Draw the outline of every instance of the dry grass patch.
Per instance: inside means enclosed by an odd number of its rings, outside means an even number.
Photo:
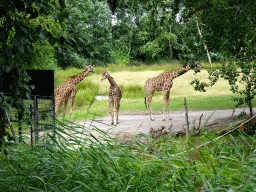
[[[207,92],[201,92],[195,91],[193,87],[190,84],[191,81],[196,78],[200,79],[201,81],[208,82],[209,80],[207,79],[208,75],[207,71],[203,70],[195,76],[192,70],[177,78],[173,82],[173,86],[170,93],[171,97],[176,97],[199,96],[204,96],[211,95],[209,96],[218,95],[227,95],[232,94],[229,87],[228,81],[221,78],[214,86],[207,88]],[[162,71],[147,71],[133,72],[126,71],[122,72],[114,72],[110,74],[116,81],[120,86],[131,86],[129,85],[137,86],[141,86],[143,89],[146,80],[152,77],[159,75]],[[100,82],[101,74],[96,74],[88,77],[88,81],[90,81],[96,84],[99,84],[100,89],[100,93],[107,93],[109,85],[109,81]]]
[[[190,83],[193,79],[197,78],[202,81],[208,82],[208,74],[206,70],[203,70],[195,76],[193,70],[190,71],[181,76],[173,80],[173,86],[170,93],[171,97],[203,96],[228,95],[232,94],[230,87],[227,81],[221,78],[219,80],[215,85],[206,89],[207,91],[203,93],[194,90]],[[141,86],[141,88],[144,88],[144,84],[148,78],[155,77],[165,70],[158,70],[156,71],[140,71],[136,72],[132,71],[114,72],[109,72],[110,74],[120,86],[126,87],[127,86]],[[89,73],[87,77],[78,84],[78,90],[80,86],[82,88],[86,87],[87,82],[93,83],[96,87],[99,86],[99,94],[107,94],[109,86],[109,82],[105,81],[101,82],[101,73]],[[54,74],[59,78],[55,78],[56,82],[55,87],[59,85],[65,81],[67,77],[77,74],[83,71],[84,69],[69,68],[71,69],[58,71]]]
[[[186,97],[190,108],[199,109],[205,109],[230,108],[234,107],[235,103],[231,99],[234,94],[230,91],[230,87],[227,81],[221,78],[219,80],[215,85],[206,89],[206,92],[196,92],[190,82],[197,78],[201,81],[209,83],[207,70],[203,70],[195,76],[193,70],[192,70],[173,80],[173,86],[170,92],[170,104],[171,110],[178,110],[184,107],[184,97]],[[109,73],[122,88],[123,92],[123,97],[121,103],[121,110],[145,110],[144,97],[144,85],[147,79],[158,75],[165,70],[150,70],[150,68],[146,71],[130,71],[124,68],[124,71],[112,72],[107,68],[106,69]],[[101,82],[101,74],[106,68],[95,67],[95,73],[89,73],[88,76],[77,85],[78,90],[74,105],[79,117],[79,118],[84,117],[90,102],[91,102],[95,93],[98,95],[108,95],[109,83],[110,82],[106,81]],[[55,86],[57,86],[65,81],[67,77],[77,74],[83,71],[84,69],[71,68],[66,70],[56,71],[55,76]],[[95,101],[89,111],[98,113],[105,114],[105,110],[108,106],[107,102]],[[153,97],[152,104],[153,109],[158,110],[162,110],[163,92],[156,92]]]

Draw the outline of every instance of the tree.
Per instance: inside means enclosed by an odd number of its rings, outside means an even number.
[[[5,111],[10,111],[12,107],[17,109],[18,113],[23,115],[29,112],[25,105],[24,106],[23,98],[30,99],[31,87],[27,86],[30,78],[24,69],[33,65],[31,58],[35,57],[34,43],[40,39],[41,40],[48,38],[51,45],[54,45],[59,39],[53,36],[53,33],[47,29],[47,27],[40,24],[35,25],[33,21],[40,16],[45,16],[43,17],[52,16],[59,22],[61,28],[64,28],[63,21],[65,14],[65,1],[61,0],[57,1],[52,0],[44,1],[39,0],[31,1],[19,0],[21,1],[7,0],[2,0],[0,3],[0,72],[10,73],[14,80],[9,84],[12,91],[11,96],[7,98],[1,91],[0,94],[0,148],[5,152],[4,148],[5,138],[8,135],[8,139],[12,139],[8,133],[5,118]]]
[[[202,1],[189,1],[185,0],[181,3],[186,7],[185,15],[189,17],[198,17],[204,32],[204,39],[211,52],[220,53],[228,59],[224,61],[222,67],[218,70],[209,70],[209,76],[210,82],[209,84],[196,80],[192,82],[196,90],[205,91],[205,87],[210,86],[216,83],[217,79],[221,76],[229,81],[231,91],[241,96],[233,98],[237,102],[237,106],[244,104],[247,104],[250,109],[250,114],[252,117],[252,100],[255,96],[255,53],[256,17],[255,19],[256,11],[256,2],[247,0],[243,1],[223,0],[222,1],[210,0],[206,3]]]
[[[256,17],[255,19],[256,12],[255,8],[256,6],[256,2],[248,0],[241,1],[227,0],[223,0],[219,1],[215,0],[204,1],[202,0],[198,1],[194,0],[184,0],[180,2],[185,8],[183,14],[183,18],[189,19],[190,18],[197,17],[201,27],[204,32],[204,38],[209,49],[213,52],[221,52],[224,54],[234,55],[238,53],[241,47],[245,47],[246,42],[250,40],[253,36],[256,22]]]
[[[234,99],[237,103],[237,106],[239,106],[246,103],[250,110],[250,116],[253,116],[252,104],[252,100],[255,98],[256,94],[256,48],[255,44],[252,44],[252,40],[251,42],[250,40],[245,48],[241,48],[241,50],[237,55],[237,62],[230,61],[227,66],[224,62],[221,73],[222,71],[222,76],[229,81],[229,83],[231,87],[231,91],[236,94],[240,94],[240,97],[234,97]]]
[[[89,35],[89,41],[88,45],[90,45],[94,49],[91,55],[92,58],[96,60],[104,61],[105,62],[109,61],[110,57],[110,51],[112,47],[112,17],[111,12],[107,3],[103,1],[94,0],[96,1],[89,0],[91,1],[88,1],[90,9],[87,10],[87,13],[89,20],[87,27]]]
[[[66,5],[67,14],[65,22],[65,26],[64,37],[62,41],[58,43],[58,44],[55,48],[56,52],[56,56],[58,60],[58,65],[63,68],[70,67],[84,68],[88,63],[87,59],[93,51],[93,47],[89,43],[90,34],[88,28],[88,24],[89,20],[87,14],[89,7],[89,3],[81,0],[77,0],[75,1],[69,1]],[[59,34],[56,35],[59,36]]]
[[[114,43],[124,43],[121,45],[127,49],[123,52],[129,52],[131,58],[138,60],[155,60],[163,58],[177,58],[184,53],[184,50],[188,51],[187,47],[182,40],[177,37],[180,33],[179,28],[181,28],[179,23],[176,20],[176,16],[177,10],[173,10],[174,2],[168,1],[151,0],[149,1],[141,1],[136,3],[133,1],[129,1],[119,2],[117,7],[115,11],[115,15],[117,19],[117,23],[113,27],[113,33]],[[187,28],[186,32],[187,31],[193,28]]]

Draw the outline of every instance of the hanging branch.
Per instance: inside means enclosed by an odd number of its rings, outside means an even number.
[[[206,51],[206,53],[209,61],[210,69],[212,69],[211,60],[208,50],[207,46],[206,45],[204,39],[203,41],[204,48]],[[201,39],[202,37],[203,39],[202,35],[202,32],[199,27],[199,25],[197,19],[195,19],[195,20],[197,24],[198,31]]]
[[[195,13],[199,11],[205,7],[211,0],[209,0],[202,5],[197,8],[193,11],[188,14],[185,18],[189,18],[190,17]]]

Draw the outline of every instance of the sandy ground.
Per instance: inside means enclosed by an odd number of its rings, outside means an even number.
[[[148,111],[122,111],[119,116],[119,124],[116,126],[110,126],[111,120],[110,114],[104,117],[88,120],[75,122],[88,128],[93,135],[97,136],[101,135],[97,131],[93,130],[93,126],[108,133],[109,135],[114,137],[122,135],[127,135],[134,136],[140,133],[148,134],[150,129],[151,128],[155,129],[164,126],[167,128],[171,127],[172,132],[184,131],[185,125],[185,111],[179,111],[171,112],[171,116],[172,120],[162,121],[162,117],[161,112],[156,112],[152,114],[156,121],[151,121],[148,114]],[[205,124],[209,130],[214,130],[219,128],[232,122],[241,120],[237,116],[244,112],[248,115],[250,110],[247,108],[236,108],[235,110],[231,109],[219,110],[199,111],[189,110],[188,115],[189,127],[198,127],[200,115],[204,114],[202,115],[200,128]],[[165,118],[168,118],[167,113]],[[255,111],[256,108],[252,109]]]

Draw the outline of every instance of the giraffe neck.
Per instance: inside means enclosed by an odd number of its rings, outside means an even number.
[[[87,68],[86,70],[78,74],[73,76],[74,78],[73,79],[73,83],[74,81],[75,85],[82,81],[87,75],[89,73],[89,69]]]
[[[188,65],[187,67],[183,67],[178,69],[179,70],[174,71],[172,78],[173,79],[174,79],[180,76],[181,75],[182,75],[190,70],[190,68]]]
[[[109,81],[111,86],[115,86],[116,84],[115,80],[113,78],[113,76],[112,78],[109,74],[107,77],[107,78]]]

